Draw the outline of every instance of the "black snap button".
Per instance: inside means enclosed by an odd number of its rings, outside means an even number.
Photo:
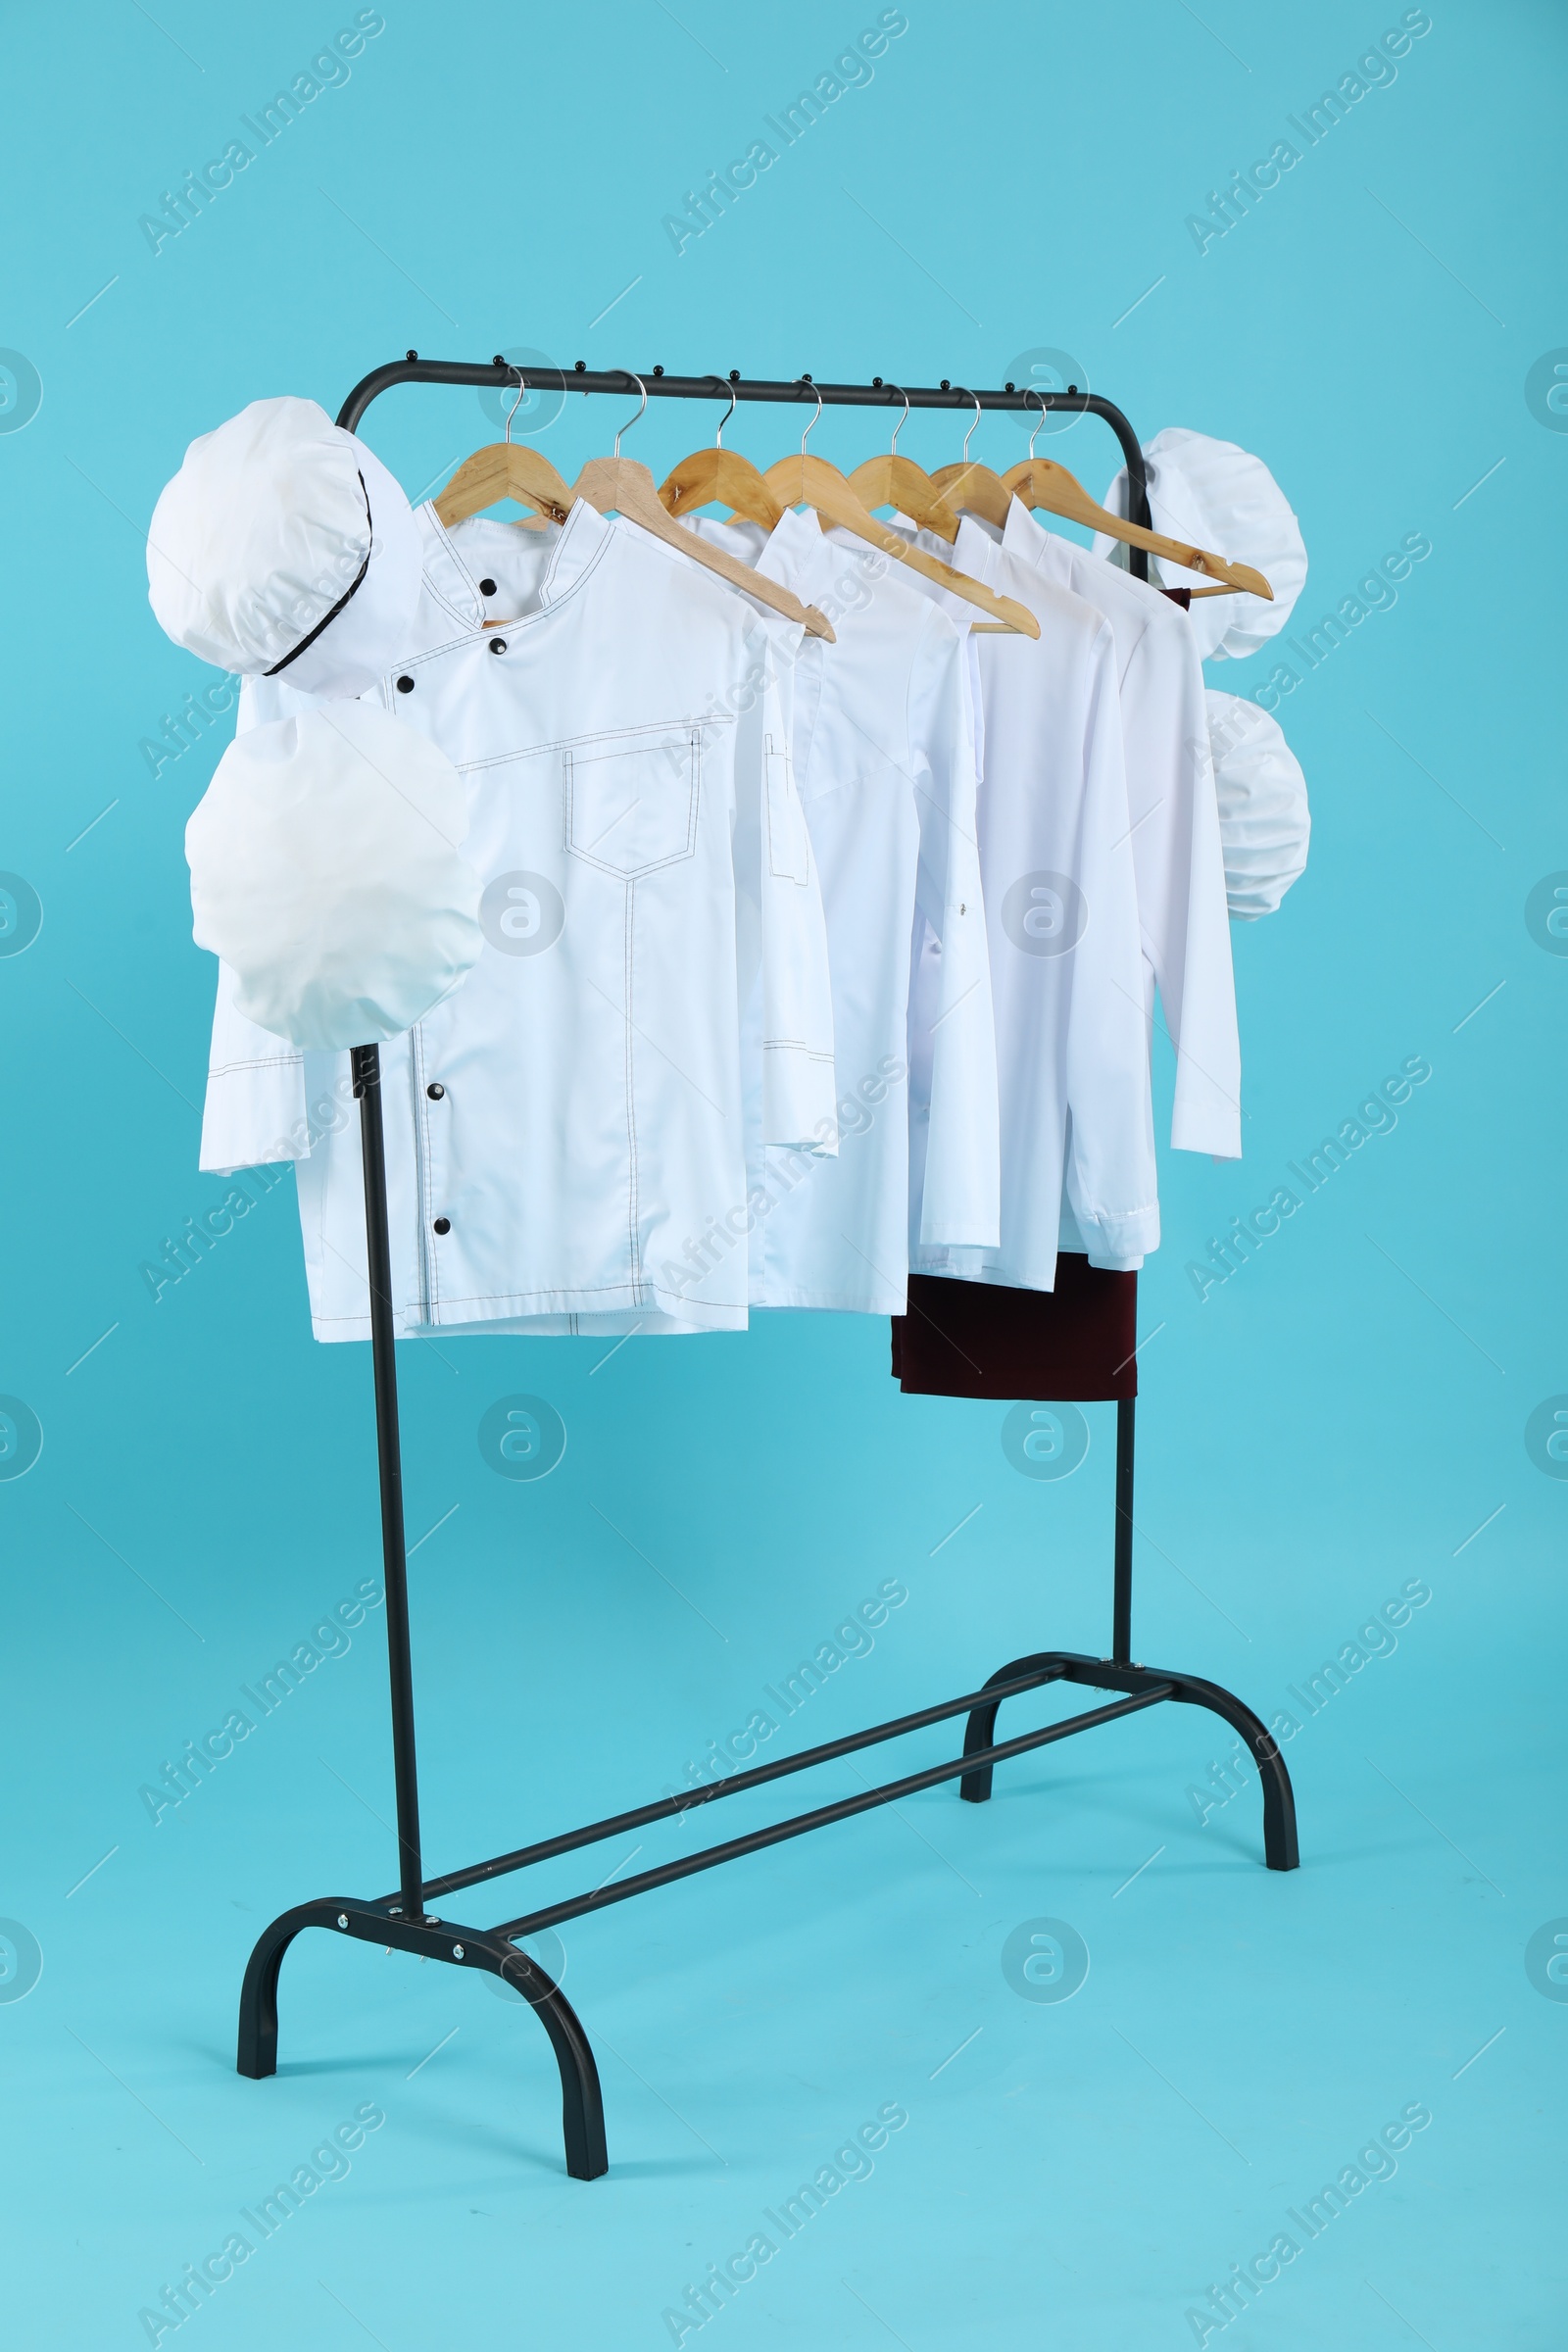
[[[439,1082],[431,1082],[426,1089],[428,1098],[433,1101],[439,1101],[443,1099],[445,1094],[445,1087]]]
[[[434,1220],[434,1231],[439,1236],[443,1236],[450,1232],[451,1228],[450,1220],[443,1216]]]
[[[398,691],[405,694],[410,693],[414,690],[415,681],[412,676],[405,674],[399,676],[396,681]]]
[[[503,655],[507,649],[505,638],[495,637],[490,640],[490,651],[496,655]]]
[[[481,594],[487,598],[494,596],[497,592],[497,582],[492,578],[486,577],[480,581],[479,585]]]

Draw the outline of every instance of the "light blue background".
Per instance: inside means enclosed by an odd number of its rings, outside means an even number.
[[[877,17],[873,6],[604,5],[554,14],[394,6],[353,69],[155,258],[137,222],[354,15],[316,5],[218,13],[168,0],[11,19],[5,342],[41,372],[41,411],[0,443],[7,699],[0,859],[42,897],[41,935],[0,970],[7,1061],[6,1306],[0,1383],[42,1420],[42,1458],[1,1493],[9,1797],[0,1908],[40,1941],[42,1981],[0,2012],[8,2092],[5,2330],[17,2351],[146,2342],[137,2315],[366,2099],[387,2123],[178,2334],[218,2347],[667,2344],[662,2314],[889,2100],[909,2123],[710,2326],[727,2345],[1181,2347],[1188,2312],[1410,2102],[1433,2122],[1222,2337],[1245,2347],[1545,2347],[1562,2340],[1560,2112],[1567,2011],[1526,1979],[1529,1936],[1568,1908],[1559,1836],[1562,1529],[1568,1492],[1526,1455],[1527,1416],[1568,1383],[1562,1341],[1562,1008],[1568,966],[1526,930],[1528,892],[1568,861],[1560,710],[1565,438],[1526,407],[1527,370],[1568,339],[1560,252],[1564,23],[1547,5],[1434,5],[1431,32],[1234,230],[1200,255],[1184,220],[1345,73],[1400,9],[1139,0],[1070,10],[910,0],[908,31],[715,226],[677,257],[661,221]],[[1206,1717],[1167,1708],[1005,1769],[986,1810],[946,1789],[567,1929],[567,1981],[605,2071],[612,2172],[591,2187],[563,2175],[554,2062],[534,2021],[468,1978],[316,1936],[286,1964],[281,2074],[259,2085],[231,2072],[235,1996],[251,1938],[285,1904],[394,1876],[379,1615],[156,1829],[137,1792],[379,1563],[368,1353],[313,1347],[289,1183],[154,1305],[137,1267],[222,1189],[195,1166],[214,968],[191,943],[181,836],[226,727],[152,777],[137,746],[208,674],[161,637],[144,599],[143,527],[188,440],[260,395],[309,393],[333,411],[362,372],[409,348],[466,360],[518,344],[592,366],[998,383],[1031,346],[1070,350],[1145,434],[1183,423],[1259,452],[1302,519],[1308,627],[1409,531],[1434,552],[1280,710],[1314,801],[1312,862],[1275,919],[1235,933],[1248,1110],[1243,1164],[1166,1160],[1164,1248],[1145,1277],[1136,1655],[1214,1676],[1269,1714],[1410,1578],[1433,1597],[1292,1743],[1304,1868],[1265,1875],[1254,1788],[1200,1822],[1189,1791],[1230,1748]],[[1033,1646],[1108,1647],[1111,1408],[1067,1482],[1020,1478],[1002,1452],[1003,1406],[901,1398],[887,1376],[885,1324],[776,1316],[740,1339],[402,1349],[410,1521],[413,1581],[427,1851],[435,1870],[658,1793],[888,1576],[910,1597],[789,1736],[816,1740],[964,1688]],[[1432,1079],[1244,1271],[1200,1303],[1183,1266],[1409,1054]],[[366,432],[416,495],[490,434],[472,393],[405,390],[373,408]],[[543,1394],[567,1424],[565,1459],[538,1485],[492,1476],[474,1433],[509,1391]],[[1019,1999],[1001,1969],[1005,1937],[1038,1917],[1067,1920],[1091,1950],[1088,1983],[1063,2005]],[[568,478],[624,411],[578,401],[543,442]],[[663,408],[626,448],[662,472],[719,413]],[[847,1767],[728,1811],[724,1834],[859,1785]],[[1092,420],[1047,444],[1100,495],[1115,450]],[[847,464],[884,445],[878,421],[830,414],[815,447]],[[789,416],[746,411],[730,439],[765,464],[793,442]],[[952,420],[916,417],[902,446],[932,466],[958,454]],[[562,1892],[628,1859],[613,1845],[540,1882]],[[987,419],[972,454],[1010,464],[1024,436]],[[942,1732],[887,1754],[891,1772],[951,1751]],[[513,1882],[467,1914],[481,1924],[527,1899]],[[1250,693],[1271,656],[1210,673]],[[649,1836],[639,1869],[700,1830]]]

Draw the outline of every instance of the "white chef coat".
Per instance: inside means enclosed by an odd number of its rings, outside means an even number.
[[[749,1158],[765,1207],[752,1231],[752,1304],[900,1314],[905,1312],[909,1230],[907,1069],[911,941],[917,924],[943,947],[923,1054],[930,1070],[919,1243],[996,1248],[1000,1240],[999,1112],[991,985],[976,830],[976,752],[965,637],[882,553],[841,532],[825,538],[814,514],[788,510],[769,536],[759,524],[698,516],[689,526],[825,612],[837,642],[803,639],[794,673],[794,766],[823,889],[832,987],[841,1148],[835,1160],[814,1163],[761,1145],[759,1119],[752,1117]]]
[[[1177,1062],[1171,1136],[1173,1148],[1224,1157],[1241,1156],[1241,1067],[1224,868],[1201,669],[1186,613],[1158,591],[1041,525],[1016,499],[1010,504],[1002,546],[1038,573],[1087,599],[1107,617],[1115,637],[1149,1016],[1156,981]],[[965,515],[954,561],[985,579],[981,550],[995,544],[986,526]]]
[[[418,511],[425,569],[412,651],[378,689],[386,709],[444,748],[468,788],[466,857],[484,878],[485,952],[463,987],[381,1054],[395,1303],[399,1331],[650,1331],[745,1328],[746,1256],[712,1238],[747,1230],[739,1007],[755,977],[760,1000],[759,1088],[767,1142],[805,1152],[836,1151],[831,1005],[820,887],[791,768],[787,702],[800,633],[637,528],[577,502],[563,528],[536,534],[475,517],[448,533],[428,506]],[[311,1135],[306,1104],[331,1096],[348,1056],[294,1053],[239,1016],[220,981],[202,1154],[204,1167],[295,1157],[315,1330],[321,1339],[365,1337],[368,1323],[358,1119]],[[252,725],[305,705],[281,680],[248,687],[246,718]]]
[[[984,722],[979,835],[996,1026],[1002,1143],[1002,1233],[994,1252],[910,1247],[917,1269],[1046,1292],[1054,1288],[1057,1247],[1085,1250],[1095,1265],[1129,1270],[1158,1245],[1159,1225],[1137,902],[1112,633],[1092,606],[979,536],[956,550],[922,532],[915,543],[1028,607],[1041,622],[1039,640],[1008,632],[975,638]],[[928,936],[916,971],[912,1004],[923,1006],[941,950]],[[926,588],[956,617],[974,612],[937,585]]]

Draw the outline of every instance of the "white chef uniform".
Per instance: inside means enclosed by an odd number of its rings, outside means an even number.
[[[1185,612],[1162,594],[1058,535],[1047,532],[1016,499],[1009,508],[1002,548],[1049,579],[1089,600],[1108,620],[1114,633],[1150,1021],[1156,982],[1177,1063],[1171,1134],[1173,1148],[1227,1157],[1240,1157],[1240,1054],[1223,862],[1201,672]],[[965,515],[954,561],[986,579],[984,550],[996,544],[986,527]]]
[[[1000,1167],[995,1037],[976,826],[976,748],[964,637],[884,554],[840,532],[827,540],[812,514],[788,510],[769,536],[759,524],[698,516],[689,526],[826,612],[837,641],[803,640],[794,675],[794,765],[822,884],[832,983],[840,1146],[837,1159],[814,1162],[762,1147],[754,1102],[749,1153],[763,1207],[752,1232],[752,1303],[889,1314],[905,1312],[909,1227],[907,1081],[910,948],[916,927],[941,943],[940,978],[930,1008],[928,1116],[918,1242],[998,1247]]]
[[[1095,609],[977,534],[956,551],[921,532],[915,543],[1028,607],[1041,622],[1040,638],[987,633],[976,644],[983,712],[979,835],[996,1024],[1002,1138],[1002,1235],[995,1252],[911,1246],[912,1267],[1013,1287],[1053,1290],[1058,1247],[1085,1251],[1096,1266],[1131,1270],[1158,1244],[1159,1228],[1138,911],[1112,632]],[[915,974],[911,1025],[916,1029],[941,951],[928,937]],[[974,612],[939,586],[922,584],[956,619]]]
[[[466,781],[470,813],[464,854],[483,878],[484,954],[460,990],[381,1053],[396,1314],[400,1331],[672,1331],[745,1328],[748,1291],[743,1253],[713,1247],[713,1230],[743,1231],[747,1213],[738,1005],[757,972],[761,1001],[762,1117],[770,1144],[831,1152],[836,1147],[831,1009],[821,894],[790,764],[785,699],[799,632],[632,526],[577,502],[562,529],[537,534],[475,518],[448,533],[428,506],[418,511],[425,570],[412,647],[378,690],[384,707],[442,746]],[[358,1121],[312,1135],[306,1109],[340,1085],[347,1057],[295,1054],[239,1016],[220,981],[201,1164],[220,1167],[295,1156],[316,1335],[346,1340],[368,1332]],[[307,706],[281,680],[249,687],[242,715],[252,725]]]

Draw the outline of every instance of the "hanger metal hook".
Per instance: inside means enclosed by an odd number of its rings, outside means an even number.
[[[729,406],[723,418],[715,431],[715,447],[722,449],[722,433],[733,416],[737,402],[737,394],[734,386],[729,385]]]
[[[520,368],[517,371],[517,395],[506,418],[504,441],[505,445],[511,445],[513,421],[527,390],[525,378]]]
[[[974,402],[975,415],[966,434],[963,446],[962,462],[966,466],[969,462],[969,445],[982,415],[982,405],[977,395],[965,387],[956,387]]]
[[[897,442],[908,417],[910,406],[909,397],[903,387],[892,385],[892,389],[900,393],[904,402],[904,408],[898,424],[893,432],[889,454],[891,458],[897,455]]]
[[[1029,448],[1029,461],[1033,462],[1035,455],[1035,443],[1048,412],[1044,394],[1036,390],[1036,397],[1040,404],[1039,419],[1032,433]]]
[[[639,376],[632,374],[631,380],[638,384],[641,395],[641,404],[637,413],[631,419],[625,421],[617,430],[614,441],[612,454],[614,458],[619,459],[622,434],[640,421],[646,411],[648,396],[646,384]]]
[[[800,455],[804,458],[807,453],[807,440],[818,421],[823,404],[821,391],[813,385],[816,396],[816,409],[810,421],[803,432]]]

